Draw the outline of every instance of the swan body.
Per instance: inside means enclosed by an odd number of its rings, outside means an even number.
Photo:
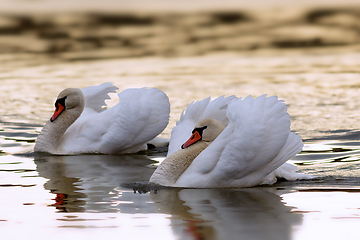
[[[173,130],[169,145],[169,153],[167,157],[159,166],[150,178],[150,182],[166,186],[181,187],[212,188],[235,187],[250,187],[262,184],[274,184],[279,176],[290,180],[311,178],[310,176],[296,172],[298,168],[285,162],[290,158],[300,152],[303,146],[301,137],[290,131],[290,117],[287,111],[286,104],[275,96],[269,97],[264,95],[256,98],[249,96],[244,99],[232,97],[225,98],[221,97],[213,101],[205,100],[206,104],[201,101],[190,104]],[[189,129],[199,119],[189,139],[190,130],[187,134],[188,141],[184,140],[183,128]],[[193,111],[194,107],[198,110]],[[211,118],[206,118],[211,115]]]
[[[109,99],[109,93],[115,92],[118,88],[110,83],[105,83],[98,86],[93,86],[82,89],[70,88],[65,89],[59,94],[55,105],[56,109],[52,117],[45,125],[38,137],[34,148],[35,152],[47,152],[53,154],[72,155],[86,153],[97,153],[108,154],[131,153],[147,149],[146,143],[154,138],[161,133],[168,123],[169,118],[170,106],[168,98],[164,92],[154,88],[128,89],[118,94],[120,102],[109,109],[104,108],[106,99]]]

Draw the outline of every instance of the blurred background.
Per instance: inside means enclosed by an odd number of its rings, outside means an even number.
[[[218,1],[197,0],[189,1],[155,0],[150,1],[142,0],[105,0],[101,1],[91,0],[65,0],[61,1],[49,0],[0,0],[0,53],[12,53],[51,54],[53,59],[72,60],[137,57],[146,56],[160,56],[171,57],[200,55],[217,52],[239,52],[269,49],[319,48],[319,51],[335,51],[349,46],[354,50],[359,50],[360,20],[360,2],[353,0],[336,1],[304,0],[300,1],[272,0],[235,1],[227,0]]]

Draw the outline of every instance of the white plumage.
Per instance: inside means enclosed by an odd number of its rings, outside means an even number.
[[[111,154],[136,152],[147,148],[146,143],[154,138],[164,130],[168,123],[169,118],[170,106],[168,98],[165,93],[157,89],[153,88],[128,89],[118,94],[119,98],[119,103],[109,109],[105,109],[105,100],[109,98],[109,93],[115,92],[118,88],[110,83],[105,83],[101,85],[88,87],[81,90],[75,89],[65,89],[59,95],[58,100],[64,99],[65,105],[68,104],[63,112],[58,115],[54,120],[49,120],[38,137],[35,147],[35,152],[48,152],[54,154],[67,154],[98,153]],[[71,106],[74,101],[78,102],[75,107]]]
[[[283,165],[288,159],[300,152],[303,146],[301,137],[290,131],[290,117],[287,111],[286,104],[275,96],[269,98],[265,95],[255,98],[249,96],[244,99],[232,97],[225,98],[221,97],[211,102],[207,99],[190,104],[172,132],[168,157],[162,162],[149,181],[163,185],[181,187],[219,188],[226,187],[250,187],[264,183],[271,184],[276,182],[276,177],[284,177],[290,180],[311,177],[307,175],[296,173],[296,167],[288,164]],[[206,118],[216,119],[223,123],[225,128],[214,140],[205,141],[205,138],[184,149],[180,149],[181,145],[190,137],[192,128]],[[169,179],[166,172],[173,172],[173,166],[177,166],[182,161],[188,165],[178,175],[174,183],[174,172]],[[201,145],[203,140],[206,144],[203,151],[192,159],[188,159],[193,156],[192,151],[197,151],[195,145]],[[209,131],[207,125],[203,132]],[[183,136],[186,130],[187,136]]]

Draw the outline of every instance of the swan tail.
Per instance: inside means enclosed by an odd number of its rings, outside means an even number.
[[[283,178],[289,181],[302,180],[312,179],[315,177],[314,176],[306,174],[299,172],[296,166],[292,164],[288,163],[285,163],[264,178],[262,183],[260,184],[263,185],[271,185],[275,183],[276,183],[278,178]]]

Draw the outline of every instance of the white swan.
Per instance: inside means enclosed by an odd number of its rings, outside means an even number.
[[[120,100],[118,104],[106,110],[104,108],[105,104],[105,100],[109,98],[108,94],[119,89],[110,83],[105,83],[98,86],[87,87],[81,90],[76,88],[69,88],[65,89],[59,94],[55,104],[56,109],[53,115],[43,128],[37,139],[34,152],[47,152],[53,154],[60,154],[69,155],[85,153],[101,153],[106,154],[129,153],[146,150],[147,146],[146,143],[154,138],[164,130],[168,123],[169,118],[170,106],[168,98],[164,92],[154,88],[128,89],[118,94]]]
[[[211,102],[207,99],[190,104],[185,113],[183,113],[177,126],[173,129],[167,158],[161,163],[151,177],[150,182],[166,186],[208,188],[237,187],[249,187],[261,184],[272,184],[276,182],[277,177],[283,177],[289,180],[304,178],[310,178],[310,176],[296,172],[298,168],[284,162],[302,150],[303,145],[301,137],[290,131],[290,117],[287,111],[286,104],[275,96],[269,98],[264,95],[254,99],[250,95],[244,99],[232,97],[225,98],[221,97]],[[183,129],[187,129],[187,136],[184,136]],[[192,135],[189,139],[190,132],[193,127]],[[195,126],[196,121],[201,121]]]

